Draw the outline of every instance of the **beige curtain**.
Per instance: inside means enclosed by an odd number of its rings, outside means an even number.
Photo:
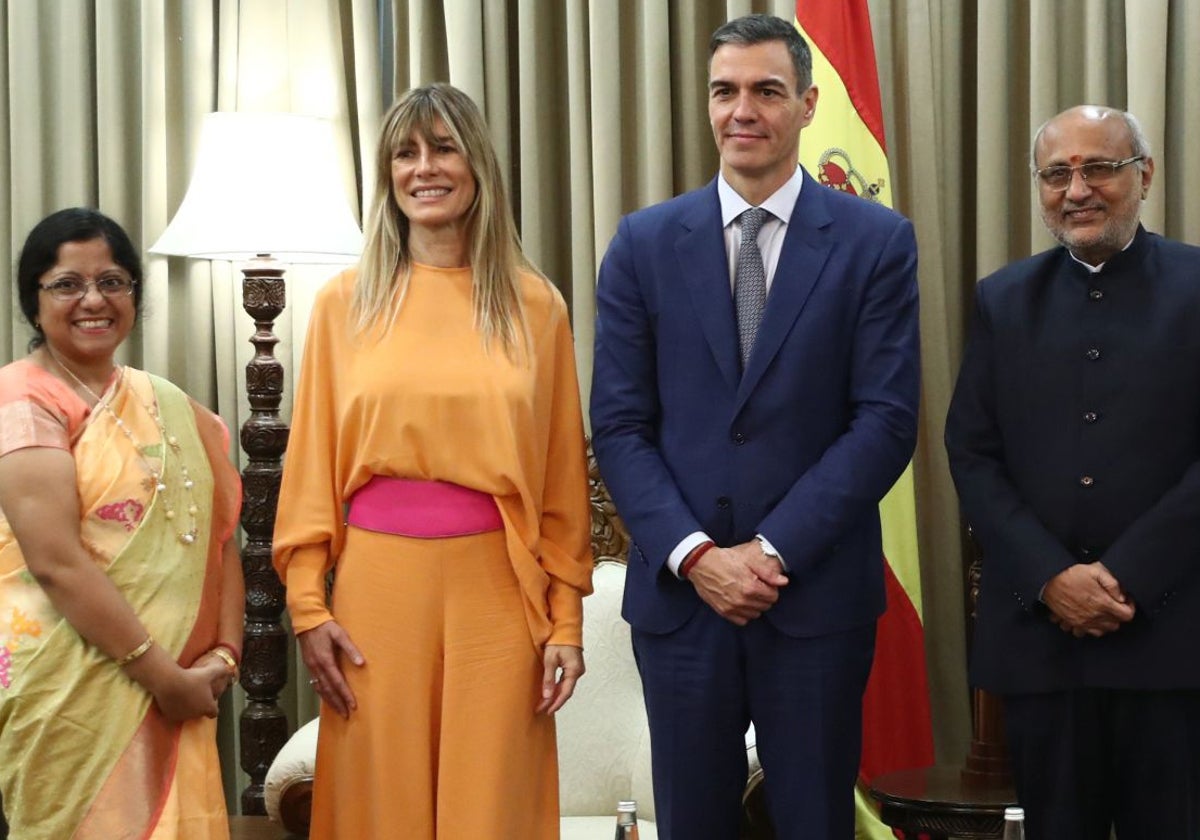
[[[526,246],[572,304],[582,384],[589,389],[595,269],[621,214],[707,182],[717,168],[704,95],[707,37],[724,19],[757,10],[792,18],[792,0],[224,0],[162,3],[155,0],[0,0],[0,195],[0,261],[11,268],[27,230],[48,211],[73,204],[93,204],[121,221],[144,248],[161,233],[187,186],[201,116],[210,110],[292,110],[332,117],[340,127],[347,193],[360,203],[373,178],[372,151],[381,110],[396,92],[426,81],[447,80],[467,90],[484,108],[510,181]],[[1144,121],[1159,169],[1144,216],[1150,229],[1200,243],[1199,166],[1185,139],[1199,135],[1200,3],[1171,0],[870,0],[897,208],[914,220],[920,245],[924,390],[916,469],[926,633],[939,760],[961,761],[968,736],[961,531],[941,441],[943,419],[958,365],[974,280],[1006,262],[1046,247],[1028,172],[1028,144],[1036,126],[1062,108],[1088,100],[1131,109]],[[235,431],[248,413],[241,397],[251,324],[240,306],[235,266],[148,258],[147,313],[126,347],[126,360],[171,378],[220,413]],[[313,293],[329,269],[295,267],[289,270],[289,307],[276,327],[287,375],[284,417]],[[29,335],[11,293],[0,297],[0,364],[23,354]],[[311,717],[316,708],[295,660],[284,702],[293,723]],[[223,717],[222,742],[228,771],[237,764],[235,701]]]

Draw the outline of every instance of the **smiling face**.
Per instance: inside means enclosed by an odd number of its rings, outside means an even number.
[[[1066,191],[1052,191],[1037,179],[1043,221],[1052,235],[1079,259],[1095,266],[1105,262],[1129,243],[1137,231],[1141,202],[1150,187],[1154,169],[1153,159],[1143,161],[1144,169],[1135,163],[1121,167],[1110,181],[1100,186],[1089,185],[1076,171]],[[1134,155],[1133,139],[1128,125],[1117,111],[1085,106],[1065,112],[1046,124],[1035,144],[1035,166],[1040,169],[1059,165],[1074,167],[1093,161],[1121,161]]]
[[[408,220],[411,229],[420,228],[435,230],[453,226],[465,229],[467,219],[476,197],[476,182],[467,159],[441,120],[436,120],[429,137],[418,131],[397,146],[392,155],[391,172],[393,195],[398,207]]]
[[[101,237],[79,242],[67,241],[58,247],[56,263],[39,277],[39,285],[45,287],[64,279],[92,281],[82,299],[68,301],[58,300],[47,291],[39,291],[37,317],[47,345],[61,359],[80,368],[111,365],[113,354],[132,329],[136,316],[135,303],[132,295],[102,296],[94,283],[109,276],[129,278],[129,273],[116,263],[107,240]]]
[[[721,160],[721,171],[731,186],[751,204],[758,204],[785,183],[796,170],[800,131],[812,121],[818,94],[815,85],[799,92],[792,58],[784,41],[771,40],[753,44],[723,44],[712,55],[709,68],[709,117]]]

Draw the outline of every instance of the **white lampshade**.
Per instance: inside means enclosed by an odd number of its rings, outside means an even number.
[[[325,119],[284,113],[218,112],[205,115],[195,167],[183,203],[157,242],[149,249],[151,253],[239,261],[264,253],[284,261],[302,263],[354,262],[361,250],[362,236],[351,212],[340,180],[331,124]]]

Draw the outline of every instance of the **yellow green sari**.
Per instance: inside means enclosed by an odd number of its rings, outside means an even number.
[[[12,837],[28,840],[143,838],[226,838],[228,830],[216,752],[214,720],[194,720],[178,726],[165,721],[147,692],[131,680],[108,657],[82,639],[57,612],[29,573],[6,520],[0,515],[0,790]],[[221,546],[232,532],[238,510],[238,480],[226,457],[227,438],[219,421],[167,381],[127,368],[103,397],[113,412],[96,407],[71,439],[82,512],[81,534],[85,547],[125,596],[153,638],[186,667],[213,646],[217,633]],[[41,371],[30,364],[32,413],[42,418],[59,412],[45,403]],[[0,393],[0,423],[30,409],[20,401]],[[149,409],[156,405],[164,427],[179,444],[168,447]],[[196,542],[185,544],[179,533],[193,526],[189,506],[195,505]],[[149,480],[150,467],[162,471],[165,491]],[[194,485],[187,491],[179,474],[184,465]],[[165,509],[184,512],[168,521]],[[117,426],[119,416],[131,435]]]

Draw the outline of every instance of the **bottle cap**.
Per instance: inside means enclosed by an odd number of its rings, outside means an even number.
[[[1005,820],[1024,820],[1024,811],[1022,807],[1015,807],[1011,806],[1005,808]]]
[[[636,800],[619,800],[617,806],[618,812],[636,812]]]

